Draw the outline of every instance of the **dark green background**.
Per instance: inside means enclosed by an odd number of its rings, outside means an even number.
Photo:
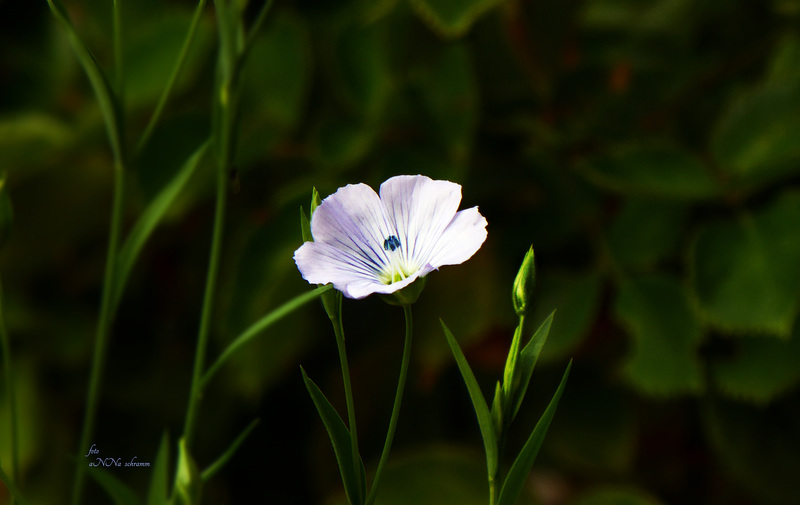
[[[308,288],[293,265],[292,252],[301,244],[298,207],[307,206],[313,185],[325,196],[347,182],[377,185],[392,175],[418,173],[463,184],[463,206],[478,205],[488,221],[488,241],[469,262],[433,273],[415,309],[415,345],[407,395],[380,504],[485,504],[480,436],[467,394],[437,322],[442,317],[461,342],[487,394],[500,376],[515,322],[509,291],[517,268],[530,244],[536,249],[540,292],[537,319],[557,308],[554,326],[509,444],[513,454],[527,437],[572,356],[572,375],[528,487],[530,503],[577,505],[784,505],[796,501],[800,454],[800,322],[800,0],[474,0],[278,1],[245,68],[237,161],[241,191],[230,195],[220,284],[214,316],[211,357],[259,316]],[[45,1],[0,2],[0,169],[6,171],[16,219],[0,260],[22,422],[22,488],[34,503],[64,504],[69,495],[79,437],[107,243],[113,163],[101,115],[87,80]],[[344,404],[333,332],[319,303],[313,303],[270,330],[227,365],[203,398],[195,457],[203,468],[256,416],[262,422],[228,466],[204,489],[205,503],[340,503],[343,496],[331,446],[301,381],[301,363],[342,412]],[[104,455],[152,462],[163,431],[178,436],[186,406],[213,216],[213,167],[209,160],[192,179],[135,266],[113,330],[95,442]],[[126,228],[209,133],[217,41],[213,5],[208,5],[185,70],[159,129],[128,175]],[[376,464],[389,415],[402,344],[402,314],[374,297],[343,305],[362,449],[368,469]],[[175,60],[195,5],[191,1],[123,0],[125,125],[130,144],[140,136]],[[109,75],[113,74],[110,0],[64,0],[79,33]],[[143,496],[149,471],[123,468],[114,472]],[[0,413],[0,461],[8,461],[6,401]],[[107,497],[92,483],[89,503],[107,503]],[[251,19],[261,4],[253,1],[245,14]]]

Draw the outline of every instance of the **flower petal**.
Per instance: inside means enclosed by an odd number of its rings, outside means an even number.
[[[448,181],[434,180],[422,175],[415,176],[399,176],[388,179],[380,186],[380,198],[386,210],[388,220],[397,231],[397,235],[400,240],[403,256],[407,265],[419,268],[429,263],[432,255],[441,236],[455,215],[461,200],[461,187],[457,184]]]
[[[337,192],[323,200],[312,215],[311,228],[315,243],[327,244],[340,251],[348,258],[354,271],[365,272],[372,272],[375,278],[382,271],[389,261],[383,245],[386,238],[396,233],[388,223],[379,196],[366,184],[358,184],[341,187]]]
[[[479,212],[477,206],[457,213],[438,240],[429,261],[430,265],[435,268],[445,265],[453,265],[462,263],[475,254],[487,237],[487,221]]]

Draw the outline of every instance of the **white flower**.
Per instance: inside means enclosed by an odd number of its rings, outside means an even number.
[[[458,212],[461,196],[461,186],[448,181],[439,181],[419,175],[391,177],[380,186],[380,197],[366,184],[347,185],[327,198],[317,208],[311,217],[311,230],[314,241],[304,243],[294,254],[295,261],[304,279],[313,284],[331,283],[347,297],[359,299],[374,293],[387,294],[396,292],[441,266],[459,264],[470,258],[485,242],[487,222],[475,207]]]

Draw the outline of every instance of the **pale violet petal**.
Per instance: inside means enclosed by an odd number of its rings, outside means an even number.
[[[455,215],[461,200],[461,187],[457,184],[448,181],[434,180],[424,176],[399,176],[388,179],[380,186],[380,198],[385,208],[388,220],[397,231],[406,265],[419,268],[429,263],[441,236]]]
[[[462,263],[475,254],[487,238],[487,221],[479,212],[477,206],[466,210],[459,211],[439,239],[429,261],[430,265],[435,268],[445,265],[453,265]]]
[[[372,271],[377,279],[377,273],[383,270],[388,263],[388,256],[383,247],[385,239],[397,233],[388,222],[380,199],[373,189],[364,184],[344,186],[323,201],[316,209],[311,220],[311,230],[315,243],[327,244],[341,251],[358,271]]]

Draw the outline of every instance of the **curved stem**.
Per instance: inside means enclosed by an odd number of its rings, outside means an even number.
[[[332,320],[337,346],[342,372],[348,416],[348,425],[350,433],[353,469],[357,479],[359,480],[359,490],[363,490],[360,457],[358,447],[357,428],[349,367],[346,351],[344,332],[341,314],[341,302],[338,303],[339,309],[336,319]],[[341,297],[341,293],[337,293],[337,296]],[[361,495],[359,501],[364,500]]]
[[[366,501],[366,505],[371,505],[376,499],[379,481],[388,458],[391,448],[396,427],[406,381],[411,351],[412,333],[413,329],[411,307],[410,305],[403,305],[406,329],[403,354],[395,399],[388,430],[384,446],[370,491]]]
[[[19,461],[18,446],[18,429],[15,390],[13,383],[13,374],[11,368],[11,354],[10,343],[5,322],[2,297],[2,288],[0,285],[0,345],[2,345],[3,361],[3,365],[5,370],[6,388],[6,393],[8,400],[10,415],[9,429],[10,433],[11,465],[12,474],[16,482],[19,482],[20,476],[18,465]],[[14,505],[14,498],[12,494],[9,504]]]
[[[124,181],[125,173],[123,161],[115,161],[113,203],[108,250],[106,262],[99,319],[96,334],[83,428],[79,448],[79,455],[83,455],[82,451],[88,449],[93,432],[101,383],[105,366],[105,358],[108,345],[108,339],[114,316],[115,308],[113,295],[116,287],[116,261],[121,232],[124,202]],[[81,497],[86,465],[78,464],[75,479],[75,485],[72,498],[72,505],[78,505],[81,501]]]
[[[121,0],[113,0],[113,39],[115,67],[115,83],[117,90],[117,96],[120,101],[120,105],[122,105],[124,93],[123,94],[124,84],[124,66],[122,40],[122,17],[120,5]]]
[[[186,37],[181,48],[178,58],[166,85],[162,93],[151,117],[136,147],[135,153],[139,153],[145,147],[160,119],[164,109],[187,57],[207,0],[199,0],[198,4],[196,8]]]

